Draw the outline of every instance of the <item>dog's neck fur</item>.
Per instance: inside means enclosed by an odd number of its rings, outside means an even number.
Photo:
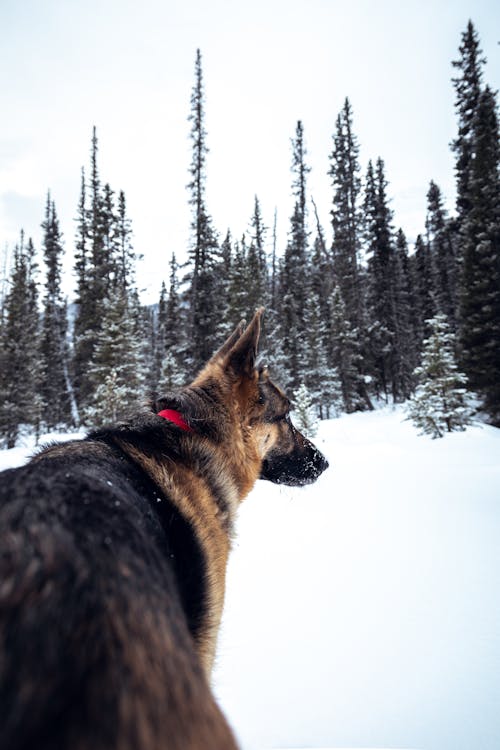
[[[201,629],[197,646],[200,659],[209,677],[211,672],[215,654],[217,634],[224,604],[226,567],[230,550],[238,506],[254,485],[260,473],[261,462],[253,442],[251,429],[242,425],[239,416],[235,411],[231,418],[232,425],[227,425],[231,439],[220,442],[215,442],[195,432],[179,434],[179,448],[190,460],[182,464],[164,459],[160,455],[146,455],[127,440],[126,435],[116,436],[115,441],[123,452],[154,480],[166,497],[170,497],[186,520],[190,524],[207,561],[206,593],[210,605],[207,609],[207,618]]]

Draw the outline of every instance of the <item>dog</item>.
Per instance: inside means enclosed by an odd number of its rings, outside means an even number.
[[[255,364],[263,309],[259,309],[246,329],[241,324],[190,385],[154,401],[127,422],[90,433],[86,438],[45,447],[22,468],[7,470],[0,476],[0,748],[11,750],[236,750],[236,741],[211,692],[210,678],[224,598],[225,573],[238,506],[259,478],[289,485],[312,483],[329,465],[320,451],[295,429],[289,417],[290,401],[272,381],[266,368]]]

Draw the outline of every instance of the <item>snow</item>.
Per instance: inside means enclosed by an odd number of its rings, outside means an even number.
[[[350,415],[322,423],[316,442],[327,455],[331,466],[314,485],[301,489],[282,488],[261,481],[241,508],[236,538],[229,566],[226,604],[214,678],[215,692],[244,750],[271,748],[393,748],[423,750],[499,750],[500,733],[500,430],[479,425],[437,440],[419,436],[401,410],[386,410]],[[23,447],[0,453],[0,468],[23,463],[34,450],[29,443]],[[41,442],[74,436],[55,434],[41,437]]]
[[[312,487],[286,490],[261,481],[242,507],[228,574],[227,596],[214,682],[217,696],[245,750],[253,748],[318,747],[395,747],[428,750],[498,750],[500,738],[500,429],[476,427],[435,440],[419,436],[400,410],[385,410],[367,414],[355,414],[322,423],[317,441],[329,459],[331,468]]]
[[[21,439],[15,448],[7,450],[0,450],[0,471],[8,468],[12,468],[23,465],[40,447],[53,442],[60,442],[80,438],[84,436],[85,432],[75,433],[51,432],[42,434],[39,439],[37,446],[33,437],[29,435]]]

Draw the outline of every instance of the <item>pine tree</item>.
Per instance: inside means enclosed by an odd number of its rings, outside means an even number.
[[[43,319],[40,349],[40,376],[40,395],[43,402],[42,418],[48,430],[52,430],[57,426],[67,426],[72,423],[71,390],[69,379],[69,355],[66,337],[67,327],[66,304],[61,292],[61,263],[63,252],[60,230],[54,203],[48,193],[45,217],[42,227],[44,234],[42,244],[46,269],[46,276]]]
[[[178,267],[175,254],[172,254],[170,265],[169,293],[161,319],[163,323],[163,348],[160,352],[160,369],[158,385],[158,391],[165,391],[181,385],[187,380],[187,371],[185,361],[186,344],[183,338],[184,322],[182,311],[181,299],[179,290]]]
[[[266,309],[265,321],[266,341],[272,342],[269,353],[269,363],[272,367],[273,379],[286,389],[289,378],[287,364],[283,348],[281,321],[281,303],[282,299],[281,288],[282,275],[281,260],[277,253],[277,209],[274,213],[272,235],[272,246],[270,262],[268,285],[268,305]]]
[[[275,207],[273,225],[272,248],[270,276],[269,285],[270,285],[269,294],[270,314],[275,316],[278,308],[278,279],[279,275],[277,253],[277,210]]]
[[[120,415],[124,414],[139,400],[143,384],[141,369],[141,339],[137,337],[137,323],[129,298],[122,288],[116,286],[104,303],[104,317],[105,321],[95,348],[94,356],[89,375],[92,381],[96,384],[90,401],[85,411],[86,421],[94,426],[116,421]]]
[[[218,304],[219,316],[219,320],[217,328],[217,336],[219,340],[223,341],[231,334],[234,329],[230,315],[231,303],[232,303],[230,290],[231,284],[233,256],[233,242],[231,232],[228,228],[225,238],[221,244],[220,251],[221,257],[219,275],[219,299]]]
[[[212,224],[212,220],[207,210],[205,196],[206,168],[206,156],[208,152],[204,119],[204,92],[201,55],[199,48],[196,55],[195,80],[191,100],[191,113],[189,117],[191,124],[192,159],[190,169],[191,179],[188,186],[192,210],[190,260],[188,303],[189,303],[188,348],[187,352],[190,368],[193,374],[204,364],[215,348],[217,337],[218,311],[217,298],[219,289],[218,276],[220,257],[217,236]]]
[[[156,388],[160,378],[162,363],[166,350],[166,323],[167,301],[167,289],[164,281],[162,281],[157,314],[155,320],[154,347],[153,382],[153,388]]]
[[[21,425],[33,426],[38,436],[41,418],[42,402],[40,397],[39,334],[38,292],[36,279],[37,271],[34,246],[30,238],[25,245],[23,232],[19,243],[15,248],[9,290],[5,302],[5,315],[2,330],[2,339],[0,347],[0,359],[2,366],[0,373],[0,435],[4,438],[6,448],[14,447],[19,436]]]
[[[341,377],[346,409],[351,410],[356,403],[355,409],[372,408],[366,385],[365,358],[362,353],[366,350],[366,321],[365,304],[360,254],[363,226],[360,202],[361,186],[358,142],[353,130],[353,119],[351,103],[346,97],[343,108],[337,117],[329,170],[334,191],[332,210],[333,246],[332,244],[333,271],[347,319],[340,327],[349,331],[349,351],[353,350],[353,358],[344,367],[338,363],[339,371],[345,374]],[[354,360],[358,369],[357,376],[351,368]],[[345,388],[355,388],[349,394]],[[350,373],[349,378],[344,377],[346,372]]]
[[[288,242],[283,262],[281,280],[280,332],[289,375],[289,387],[297,388],[303,380],[301,352],[303,340],[306,334],[304,314],[308,293],[308,278],[307,274],[308,262],[307,193],[306,181],[309,170],[305,160],[307,152],[304,141],[304,133],[301,120],[297,124],[295,137],[292,141],[292,167],[293,181],[292,186],[295,202]]]
[[[81,187],[77,218],[77,231],[75,245],[75,262],[74,269],[77,281],[76,292],[76,311],[73,334],[73,359],[72,364],[74,387],[78,404],[80,405],[88,394],[88,389],[86,379],[88,364],[91,360],[94,343],[92,329],[95,323],[94,316],[90,278],[90,235],[88,221],[86,181],[83,167],[81,173]]]
[[[324,332],[324,342],[328,352],[328,330],[330,326],[330,299],[334,285],[334,274],[331,254],[327,247],[323,229],[319,220],[318,214],[315,202],[311,199],[314,210],[316,223],[316,235],[313,243],[312,252],[309,262],[309,271],[308,269],[310,295],[315,295],[319,308],[319,314],[323,324]]]
[[[267,266],[267,261],[265,249],[265,229],[263,221],[260,206],[257,196],[255,196],[254,203],[254,208],[251,220],[251,229],[250,240],[247,259],[247,290],[247,308],[249,317],[260,306],[267,305],[268,271]],[[261,346],[265,344],[262,340]]]
[[[361,357],[358,339],[353,332],[349,322],[344,301],[339,287],[334,287],[331,298],[331,313],[330,318],[331,322],[330,337],[330,362],[338,377],[344,410],[349,413],[365,408],[365,383],[360,383]]]
[[[248,265],[246,241],[244,234],[240,242],[236,241],[233,248],[230,272],[228,283],[228,305],[227,310],[228,330],[232,331],[239,321],[247,318],[249,311],[248,288]]]
[[[456,331],[456,281],[457,273],[456,262],[450,229],[450,225],[444,208],[440,188],[431,180],[427,196],[427,209],[426,226],[427,240],[432,266],[430,271],[433,277],[432,281],[435,295],[435,303],[437,310],[446,316],[452,328]]]
[[[429,339],[425,340],[421,366],[415,370],[415,375],[421,381],[414,396],[408,403],[408,415],[418,429],[434,438],[443,437],[445,432],[462,431],[472,422],[472,412],[466,390],[467,379],[463,373],[459,372],[454,356],[455,338],[443,314],[439,314],[428,322],[432,332]]]
[[[461,293],[461,337],[463,366],[473,389],[478,391],[485,399],[485,406],[494,424],[500,425],[500,160],[499,129],[495,94],[486,86],[478,101],[473,124],[472,150],[468,188],[469,210],[462,223],[463,259]]]
[[[394,280],[395,308],[397,312],[395,322],[395,374],[400,386],[402,400],[408,398],[412,392],[414,387],[413,373],[418,361],[421,339],[417,336],[415,310],[414,291],[412,287],[407,241],[403,230],[399,229],[396,236],[395,253],[393,260],[394,266],[393,274]]]
[[[422,235],[418,235],[415,244],[415,250],[412,260],[412,271],[413,285],[415,292],[415,308],[417,316],[417,336],[421,341],[430,334],[429,324],[428,321],[438,314],[435,286],[436,273],[434,264],[429,245],[424,239]]]
[[[327,325],[329,321],[322,316],[320,300],[316,291],[311,289],[304,312],[307,334],[303,341],[302,356],[305,385],[309,392],[317,414],[320,419],[329,418],[331,412],[337,414],[344,409],[339,376],[337,369],[329,364],[329,340],[327,330]]]
[[[456,94],[455,106],[458,118],[458,135],[452,143],[452,149],[456,155],[456,162],[455,166],[457,185],[457,210],[459,227],[470,210],[470,170],[473,151],[473,122],[482,87],[482,67],[486,61],[481,52],[477,31],[470,19],[466,29],[462,35],[459,50],[460,58],[452,63],[458,72],[457,77],[452,79]]]
[[[154,360],[151,333],[150,315],[148,308],[141,304],[139,292],[135,284],[131,288],[125,289],[124,294],[127,301],[128,313],[131,323],[133,340],[129,346],[132,364],[135,369],[135,391],[134,400],[143,399],[147,393],[153,392],[155,388],[155,383],[152,376],[152,368]],[[132,273],[136,272],[134,267]]]
[[[309,391],[305,385],[301,384],[293,393],[293,400],[294,404],[293,413],[293,421],[299,431],[307,437],[312,439],[316,436],[318,429],[318,421],[313,404],[313,399]]]
[[[346,97],[343,109],[337,118],[334,139],[334,146],[331,156],[331,166],[329,172],[332,178],[334,191],[332,212],[333,244],[333,258],[334,272],[345,304],[349,322],[353,329],[359,329],[363,322],[362,315],[361,288],[359,274],[359,257],[362,226],[361,222],[360,199],[361,182],[360,175],[358,142],[353,132],[352,109],[349,101]]]
[[[395,401],[401,397],[401,386],[396,377],[395,348],[396,311],[395,306],[394,271],[394,250],[392,220],[392,213],[389,207],[386,193],[387,183],[385,178],[383,161],[378,158],[375,173],[371,160],[368,165],[365,196],[365,239],[368,262],[367,327],[370,357],[375,393],[387,401],[390,391]]]
[[[102,330],[105,310],[112,283],[113,266],[111,257],[115,249],[112,241],[114,209],[111,189],[107,186],[102,191],[97,161],[98,147],[96,130],[94,126],[92,138],[89,206],[87,206],[87,191],[82,170],[82,185],[78,211],[77,252],[75,262],[75,270],[77,277],[77,309],[74,328],[74,352],[73,365],[75,390],[79,406],[84,412],[94,398],[94,392],[97,385],[92,376],[95,350]]]
[[[1,251],[0,260],[0,330],[4,319],[5,305],[5,300],[7,295],[8,283],[8,277],[10,265],[10,256],[8,243],[6,243]]]
[[[137,258],[132,245],[132,233],[131,222],[127,214],[126,201],[124,192],[120,190],[118,201],[118,208],[117,215],[115,219],[115,226],[111,225],[110,230],[110,234],[115,234],[116,238],[115,253],[115,258],[111,253],[111,259],[113,263],[116,282],[123,289],[128,290],[135,287],[135,269]]]
[[[135,281],[135,268],[136,256],[132,247],[130,222],[127,215],[125,195],[121,192],[116,205],[115,194],[109,184],[102,185],[97,164],[98,148],[97,133],[93,128],[90,179],[88,187],[82,170],[82,184],[78,212],[77,249],[75,267],[77,278],[77,310],[74,329],[74,351],[73,366],[76,395],[81,412],[95,423],[100,420],[98,413],[98,400],[105,383],[118,382],[132,366],[137,369],[125,390],[133,399],[149,379],[151,363],[147,363],[149,342],[146,314],[141,307]],[[114,345],[109,340],[110,330],[114,331],[123,348],[123,361],[118,364]],[[102,418],[114,412],[111,406],[104,410]],[[130,338],[128,344],[123,337],[124,331]],[[119,325],[123,325],[123,332],[117,333]]]

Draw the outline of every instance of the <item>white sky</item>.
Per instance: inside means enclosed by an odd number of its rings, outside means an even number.
[[[281,250],[285,242],[291,208],[290,142],[298,118],[303,120],[311,174],[308,182],[328,234],[331,191],[327,173],[335,120],[346,95],[351,99],[364,172],[368,158],[385,158],[396,225],[401,225],[411,240],[423,229],[427,187],[431,178],[440,184],[452,207],[454,198],[453,159],[448,146],[456,131],[450,67],[469,17],[475,22],[487,60],[486,79],[494,88],[500,87],[500,3],[489,0],[381,0],[377,3],[366,0],[253,0],[252,4],[229,0],[141,0],[0,0],[0,245],[15,242],[22,226],[39,246],[46,191],[51,190],[61,220],[67,251],[72,253],[81,166],[88,166],[92,125],[98,126],[101,178],[126,193],[136,249],[144,255],[138,277],[148,300],[156,300],[162,278],[168,279],[168,261],[172,250],[182,257],[186,250],[190,218],[187,189],[190,150],[188,117],[196,47],[202,50],[206,97],[206,126],[208,133],[207,206],[221,235],[229,226],[235,236],[247,230],[255,193],[260,197],[266,225],[271,226],[276,205]]]

